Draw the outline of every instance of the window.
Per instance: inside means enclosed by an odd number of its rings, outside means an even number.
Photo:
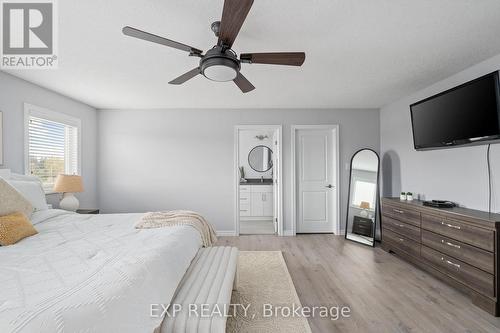
[[[34,175],[40,178],[46,191],[50,192],[54,185],[56,177],[60,174],[80,174],[80,140],[81,124],[80,120],[66,115],[31,105],[25,103],[25,168],[26,174]]]
[[[375,183],[358,180],[356,180],[354,187],[354,192],[352,204],[357,207],[360,207],[362,202],[367,202],[370,204],[370,208],[373,209],[375,206],[375,199],[376,185]]]

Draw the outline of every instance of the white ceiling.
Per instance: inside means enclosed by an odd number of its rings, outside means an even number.
[[[252,108],[257,107],[300,108],[379,107],[500,53],[500,0],[310,0],[256,0],[234,46],[236,52],[306,51],[306,60],[302,68],[264,65],[243,65],[242,72],[258,89],[243,95],[232,82],[215,83],[199,76],[181,86],[167,85],[168,81],[197,66],[198,60],[181,51],[123,36],[120,29],[128,25],[206,50],[217,43],[209,25],[221,16],[223,0],[84,0],[59,0],[59,70],[8,71],[12,74],[99,108]]]

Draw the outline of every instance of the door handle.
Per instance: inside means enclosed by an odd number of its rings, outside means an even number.
[[[334,188],[334,186],[330,184],[324,187],[328,188]]]
[[[441,222],[441,225],[447,226],[447,227],[456,229],[460,230],[462,228],[459,226],[457,226],[443,222]]]

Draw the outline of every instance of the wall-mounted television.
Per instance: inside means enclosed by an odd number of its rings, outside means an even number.
[[[491,143],[500,140],[500,95],[499,72],[497,71],[413,104],[410,106],[414,145],[416,150],[436,149],[461,145],[467,145]]]

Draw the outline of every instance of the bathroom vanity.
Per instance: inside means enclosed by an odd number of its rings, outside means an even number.
[[[262,183],[261,180],[254,182],[241,183],[239,188],[240,194],[240,220],[245,221],[272,221],[273,217],[273,187],[271,179],[265,179]]]

